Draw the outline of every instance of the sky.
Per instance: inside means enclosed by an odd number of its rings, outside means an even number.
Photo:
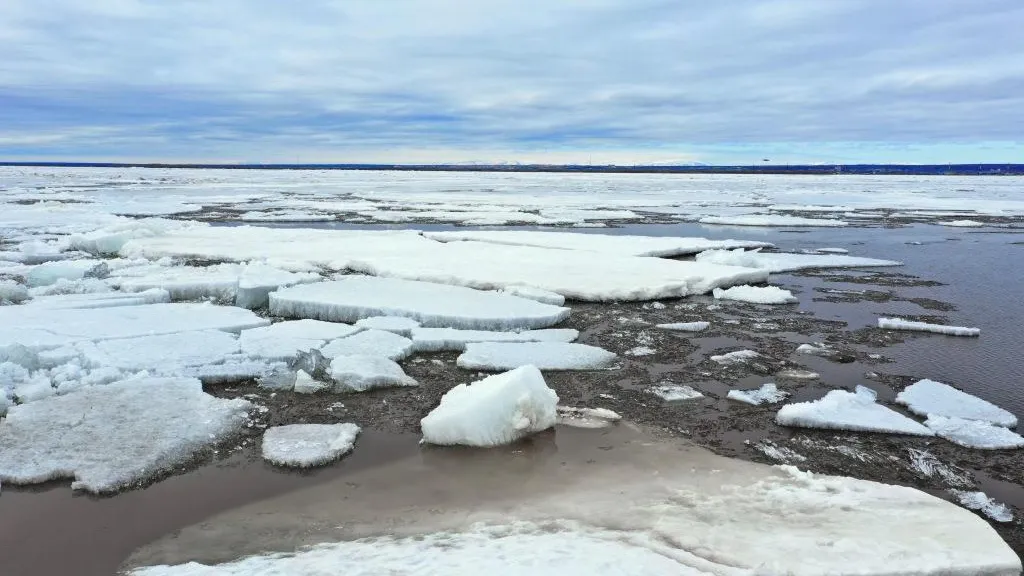
[[[1024,162],[1024,2],[1016,0],[468,0],[3,0],[0,32],[0,160],[220,162],[372,162],[395,163],[494,162],[616,164],[882,162],[890,163]]]

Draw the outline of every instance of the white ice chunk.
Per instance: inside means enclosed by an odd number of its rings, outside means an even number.
[[[953,336],[976,337],[980,335],[980,328],[973,328],[941,325],[922,322],[911,321],[895,318],[879,318],[878,323],[879,328],[892,330],[919,331],[935,333]]]
[[[334,358],[330,364],[329,373],[335,383],[334,392],[360,392],[376,388],[402,386],[416,386],[417,382],[412,378],[406,375],[401,366],[385,357],[360,355],[341,355]]]
[[[99,270],[102,265],[102,261],[88,259],[86,260],[67,260],[48,262],[33,267],[26,276],[26,282],[29,287],[37,287],[51,285],[61,279],[74,280],[79,280]]]
[[[742,363],[761,357],[761,355],[755,351],[749,350],[740,350],[720,355],[713,355],[709,359],[719,364],[728,365]]]
[[[960,504],[966,508],[978,511],[995,522],[1006,523],[1013,521],[1013,515],[1010,509],[1004,504],[1000,503],[989,497],[983,492],[977,491],[951,490],[951,492],[957,499]]]
[[[826,254],[848,254],[848,250],[844,248],[827,247],[825,248],[819,248],[815,249],[815,252]]]
[[[354,335],[334,340],[320,349],[324,357],[333,358],[344,355],[375,356],[397,361],[407,357],[413,352],[413,342],[409,339],[394,333],[381,330],[364,330]]]
[[[923,416],[935,415],[982,421],[1009,428],[1017,427],[1017,418],[1011,413],[989,402],[940,382],[925,379],[912,384],[896,396],[896,402],[906,406],[911,412]]]
[[[616,354],[600,348],[583,344],[554,342],[529,342],[521,343],[499,342],[479,342],[467,344],[465,352],[458,357],[457,364],[460,368],[493,371],[506,370],[528,365],[532,365],[542,370],[592,370],[608,368],[616,359]]]
[[[569,407],[563,406],[557,406],[557,423],[563,425],[578,428],[585,428],[592,429],[609,427],[623,418],[620,415],[612,410],[601,408]]]
[[[141,219],[129,219],[125,218],[104,228],[83,234],[75,234],[70,239],[70,246],[75,249],[91,253],[96,255],[115,254],[131,239],[152,237],[195,226],[192,222],[153,218]]]
[[[947,417],[931,414],[924,424],[939,436],[954,443],[968,448],[985,449],[1011,449],[1024,447],[1024,437],[1006,428],[985,422],[954,417]]]
[[[674,323],[657,324],[656,328],[673,331],[692,332],[697,332],[705,330],[710,327],[710,322],[702,321],[698,321],[694,322]]]
[[[147,370],[156,375],[165,376],[180,376],[185,368],[221,363],[240,350],[236,335],[216,330],[207,330],[148,336],[141,336],[121,339],[79,343],[77,347],[90,364],[100,366],[111,366],[124,370],[138,371]]]
[[[363,276],[349,276],[336,281],[296,286],[279,290],[270,295],[270,309],[273,314],[288,317],[305,317],[332,321],[349,322],[376,316],[399,316],[413,319],[428,327],[450,327],[472,329],[513,329],[546,327],[568,318],[569,309],[549,305],[518,297],[455,286],[389,278],[378,278]]]
[[[347,337],[358,332],[362,329],[346,324],[304,319],[303,320],[279,322],[268,326],[242,331],[239,340],[242,351],[252,357],[279,360],[294,358],[299,351],[307,351],[320,348],[331,340]]]
[[[513,285],[505,288],[499,291],[500,292],[528,299],[547,304],[558,306],[562,306],[565,302],[565,297],[557,293],[530,286]]]
[[[441,351],[463,351],[468,343],[480,342],[574,342],[580,333],[574,329],[553,329],[525,330],[517,332],[509,332],[474,330],[460,330],[452,328],[417,328],[412,331],[413,346],[416,351],[432,352]]]
[[[747,215],[727,216],[708,216],[697,220],[703,224],[716,224],[738,226],[784,227],[844,227],[849,224],[845,221],[833,219],[818,219],[776,214],[751,214]]]
[[[832,390],[819,400],[790,404],[782,407],[776,415],[776,422],[781,425],[801,427],[930,436],[935,433],[919,423],[888,408],[876,403],[874,392],[867,388],[858,386],[855,393],[842,390]]]
[[[788,290],[782,289],[774,286],[758,287],[743,285],[741,286],[736,286],[726,289],[717,288],[713,290],[713,295],[715,299],[724,300],[729,300],[759,304],[784,304],[798,302],[797,298]]]
[[[398,316],[376,316],[361,319],[357,321],[355,325],[363,328],[381,330],[391,332],[408,338],[412,337],[413,329],[418,328],[420,323],[410,318]]]
[[[51,296],[36,296],[28,305],[35,307],[43,307],[51,309],[76,309],[105,308],[127,306],[138,306],[148,304],[166,303],[170,301],[169,294],[164,290],[154,289],[136,293],[112,292],[53,295]]]
[[[633,348],[626,351],[624,355],[636,357],[640,357],[652,355],[657,353],[656,349],[646,346],[638,346]]]
[[[141,377],[101,386],[86,387],[73,393],[11,408],[0,426],[0,480],[17,484],[40,483],[55,479],[74,478],[72,488],[97,493],[114,492],[174,468],[192,458],[196,451],[229,435],[246,422],[250,403],[242,399],[224,400],[203,393],[200,381],[194,379]]]
[[[332,385],[328,383],[318,381],[314,379],[304,370],[297,370],[293,388],[294,392],[302,394],[313,394],[331,389]]]
[[[789,393],[778,389],[775,383],[765,383],[760,388],[753,390],[730,390],[727,395],[727,398],[752,405],[771,404],[779,402],[789,396]]]
[[[488,447],[512,443],[525,436],[551,428],[556,424],[558,396],[545,382],[540,370],[533,366],[522,366],[511,371],[491,376],[471,384],[461,384],[448,391],[441,399],[440,403],[421,422],[423,441],[431,444]]]
[[[182,266],[157,269],[143,276],[123,278],[120,283],[122,290],[133,292],[156,288],[167,290],[171,295],[172,300],[189,300],[212,299],[223,302],[230,302],[245,308],[257,308],[267,304],[267,295],[280,287],[322,280],[319,275],[311,273],[294,273],[258,263],[248,264],[222,264],[202,267]]]
[[[713,249],[755,248],[772,246],[766,242],[735,240],[711,240],[702,238],[593,234],[586,234],[566,232],[532,231],[507,231],[425,232],[423,236],[443,242],[464,241],[476,241],[503,245],[526,246],[597,252],[620,256],[671,257],[690,255]]]
[[[827,356],[832,355],[835,351],[828,346],[822,343],[818,343],[816,344],[802,344],[798,346],[795,352],[802,354],[821,356]]]
[[[19,303],[29,298],[28,291],[26,287],[16,282],[9,280],[0,280],[0,304],[9,303]]]
[[[688,385],[662,384],[649,389],[651,393],[669,402],[690,400],[700,398],[704,396],[701,392]]]
[[[265,460],[279,466],[306,468],[325,465],[340,458],[352,450],[360,428],[354,423],[343,423],[339,424],[299,424],[271,427],[264,432],[262,443],[262,455]]]
[[[980,221],[965,219],[960,220],[946,221],[938,222],[939,225],[950,227],[982,227],[986,226],[986,223]]]
[[[182,371],[183,375],[198,378],[205,384],[224,384],[253,379],[262,379],[278,371],[286,370],[287,366],[285,363],[266,360],[249,360],[235,357],[227,359],[224,363],[204,365],[186,368]]]
[[[901,266],[902,262],[841,255],[819,254],[767,253],[758,250],[746,251],[737,248],[736,250],[712,250],[700,253],[695,258],[697,262],[760,269],[775,273],[817,268],[851,268]]]

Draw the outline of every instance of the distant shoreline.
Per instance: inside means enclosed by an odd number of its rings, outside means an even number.
[[[271,170],[427,171],[436,172],[502,172],[593,173],[692,174],[767,174],[822,175],[850,174],[857,175],[952,175],[963,176],[996,175],[1017,176],[1024,175],[1024,164],[952,164],[930,165],[870,164],[836,165],[756,165],[710,166],[580,165],[507,164],[493,165],[430,164],[214,164],[129,162],[123,163],[101,162],[0,162],[0,167],[44,167],[198,169]]]

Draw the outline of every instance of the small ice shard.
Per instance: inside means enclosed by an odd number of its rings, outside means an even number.
[[[1008,523],[1013,521],[1013,515],[1010,509],[1004,504],[997,502],[993,499],[988,497],[984,492],[978,491],[952,490],[950,492],[954,495],[960,504],[966,508],[972,510],[977,511],[995,522]]]
[[[741,363],[761,357],[761,355],[755,351],[749,350],[740,350],[720,355],[714,355],[710,357],[710,360],[720,364],[727,365]]]
[[[952,417],[946,417],[932,414],[927,417],[925,425],[939,436],[956,444],[970,448],[995,450],[1000,449],[1012,449],[1024,447],[1024,437],[1006,428],[985,422]]]
[[[797,353],[820,356],[831,356],[835,351],[824,343],[816,343],[814,344],[802,344],[797,347],[796,351]]]
[[[474,370],[501,371],[531,365],[542,370],[594,370],[607,368],[618,358],[615,354],[601,348],[582,344],[555,342],[531,342],[519,343],[497,342],[468,343],[465,352],[458,357],[457,364],[461,368]]]
[[[917,422],[890,409],[876,403],[876,394],[869,388],[858,386],[855,393],[842,390],[832,390],[819,400],[791,404],[781,407],[776,416],[776,421],[779,425],[802,427],[929,436],[935,435],[933,431]]]
[[[717,288],[713,290],[713,297],[718,300],[728,300],[758,304],[783,304],[794,303],[798,300],[790,291],[773,286],[759,287],[743,285],[731,287],[727,289]]]
[[[614,411],[602,408],[587,408],[558,406],[557,411],[559,424],[580,428],[601,428],[608,427],[621,420],[621,416]]]
[[[710,323],[705,321],[697,321],[695,322],[673,323],[657,324],[656,327],[660,329],[672,331],[695,332],[703,331],[710,327]]]
[[[652,355],[657,353],[656,349],[646,346],[638,346],[626,351],[624,354],[628,356],[639,357]]]
[[[550,329],[528,330],[516,332],[487,331],[479,330],[462,330],[451,328],[417,328],[412,331],[413,346],[414,350],[427,352],[446,351],[463,351],[468,343],[481,342],[572,342],[580,335],[576,329]]]
[[[354,335],[334,340],[320,349],[324,356],[331,358],[344,355],[377,356],[397,361],[407,357],[413,352],[413,344],[411,340],[402,336],[382,330],[364,330]]]
[[[558,396],[545,382],[540,370],[533,366],[523,366],[510,371],[494,375],[470,384],[461,384],[448,391],[441,399],[440,403],[421,422],[423,441],[431,444],[488,447],[512,443],[525,436],[551,428],[556,424]]]
[[[419,322],[410,318],[397,316],[377,316],[360,319],[354,324],[361,328],[380,330],[394,333],[407,338],[411,338],[413,329],[420,327]]]
[[[727,395],[727,398],[753,405],[770,404],[779,402],[789,396],[788,392],[778,390],[776,384],[772,383],[765,383],[759,389],[753,390],[730,390]]]
[[[910,321],[897,318],[880,318],[878,321],[878,327],[883,329],[896,330],[929,332],[953,336],[976,337],[980,335],[980,328],[973,328],[941,325],[922,322]]]
[[[536,301],[542,303],[557,306],[562,306],[565,302],[565,297],[560,294],[553,292],[530,286],[518,285],[514,285],[503,288],[500,292]]]
[[[343,423],[339,424],[299,424],[271,427],[264,432],[262,443],[262,455],[265,460],[279,466],[305,468],[325,465],[340,458],[352,450],[360,428],[354,423]]]
[[[313,394],[332,389],[332,384],[318,381],[314,379],[305,370],[297,370],[293,389],[295,393],[308,394]]]
[[[1011,413],[989,402],[940,382],[924,379],[913,384],[898,394],[895,399],[897,403],[907,406],[911,412],[923,416],[935,415],[982,421],[1009,428],[1017,427],[1017,418]]]
[[[334,392],[360,392],[376,388],[402,386],[417,386],[417,381],[406,375],[403,369],[396,362],[384,357],[360,355],[341,355],[334,358],[331,362],[329,370],[330,376],[335,383]]]
[[[702,393],[688,385],[662,384],[649,389],[651,393],[669,402],[689,400],[704,397]]]

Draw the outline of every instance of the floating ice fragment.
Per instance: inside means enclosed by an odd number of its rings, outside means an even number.
[[[330,376],[335,383],[334,392],[361,392],[376,388],[402,386],[417,386],[416,380],[406,375],[403,369],[395,362],[387,358],[377,356],[355,355],[341,355],[334,358],[331,362],[329,370]]]
[[[939,436],[954,443],[968,448],[987,449],[1011,449],[1024,447],[1024,437],[1006,428],[985,422],[954,417],[947,417],[931,414],[924,424]]]
[[[401,360],[409,356],[413,350],[413,342],[409,339],[394,333],[381,330],[364,330],[354,335],[334,340],[321,348],[322,354],[326,357],[333,358],[344,355],[350,356],[354,355],[383,357],[394,361]]]
[[[656,327],[663,330],[689,332],[697,332],[705,330],[710,327],[710,322],[702,321],[698,321],[696,322],[673,323],[657,324]]]
[[[922,331],[954,336],[976,337],[980,335],[980,329],[976,328],[959,327],[904,320],[896,318],[880,318],[878,321],[878,327],[883,329],[913,331]]]
[[[958,502],[966,508],[980,512],[985,516],[996,522],[1004,523],[1013,522],[1013,515],[1010,509],[1004,504],[997,502],[993,499],[988,497],[984,492],[978,491],[951,490],[951,493],[957,498]]]
[[[759,304],[781,304],[794,303],[798,300],[790,291],[773,286],[759,287],[745,285],[737,286],[726,289],[717,288],[713,290],[713,297],[718,300],[729,300]]]
[[[520,343],[498,342],[467,343],[465,352],[458,357],[457,364],[461,368],[474,370],[501,371],[528,365],[532,365],[542,370],[594,370],[608,368],[616,358],[616,354],[600,348],[582,344],[555,342],[530,342]]]
[[[875,402],[874,391],[858,385],[856,393],[840,390],[832,390],[819,400],[790,404],[782,407],[776,415],[776,422],[781,425],[790,426],[872,432],[931,436],[935,433],[919,423]]]
[[[755,351],[749,350],[740,350],[720,355],[713,355],[709,359],[719,364],[728,365],[741,363],[761,357],[761,355]]]
[[[670,402],[688,400],[699,398],[704,396],[701,392],[688,385],[662,384],[651,388],[650,392],[666,401]]]
[[[348,423],[339,424],[299,424],[271,427],[264,432],[262,443],[262,455],[265,460],[279,466],[306,468],[324,465],[338,459],[352,450],[360,428],[356,424]]]
[[[558,424],[579,428],[604,428],[612,425],[622,418],[619,414],[611,410],[602,408],[588,408],[557,406]]]
[[[696,261],[724,265],[739,266],[767,270],[774,273],[817,268],[849,268],[895,266],[901,266],[901,262],[841,255],[819,254],[767,253],[758,250],[746,251],[741,249],[733,250],[711,250],[697,254]]]
[[[730,390],[727,395],[727,398],[753,405],[770,404],[779,402],[789,396],[789,393],[778,389],[774,383],[765,383],[759,389],[753,390]]]
[[[924,379],[913,384],[898,394],[895,399],[897,403],[907,406],[911,412],[923,416],[935,415],[982,421],[1013,429],[1017,424],[1017,418],[1011,413],[991,403],[940,382]]]
[[[527,330],[516,332],[509,332],[474,330],[462,330],[451,328],[417,328],[412,330],[413,350],[430,352],[443,351],[463,351],[470,342],[572,342],[578,337],[579,333],[576,329],[551,329]]]

